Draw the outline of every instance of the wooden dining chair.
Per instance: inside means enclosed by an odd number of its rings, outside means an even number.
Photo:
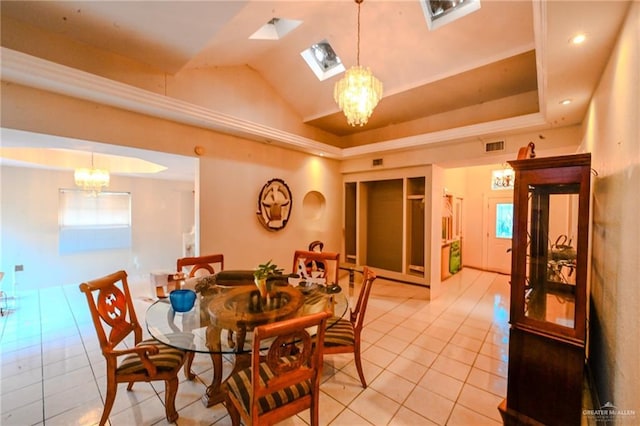
[[[190,266],[188,277],[191,278],[196,276],[196,274],[200,274],[205,271],[212,275],[216,273],[215,266],[219,265],[218,271],[224,270],[224,258],[223,254],[213,254],[211,255],[207,255],[195,257],[186,257],[177,259],[176,272],[184,272],[184,268]]]
[[[336,319],[332,318],[329,322],[330,326],[325,333],[324,350],[325,355],[345,353],[353,353],[356,366],[363,388],[368,387],[363,372],[361,358],[361,334],[364,324],[364,319],[371,290],[373,283],[377,277],[374,271],[365,266],[363,269],[363,281],[355,308],[350,310],[350,314],[348,319],[342,318]]]
[[[241,417],[245,425],[270,425],[310,408],[310,425],[315,426],[319,424],[319,387],[322,374],[324,333],[329,312],[323,311],[317,313],[255,327],[250,367],[231,375],[227,382],[227,392],[225,403],[234,426],[239,425]],[[274,339],[265,357],[261,356],[260,349],[268,339]],[[317,330],[317,340],[318,344],[314,345],[307,329]],[[295,345],[298,350],[291,350],[291,345]]]
[[[224,254],[213,254],[201,256],[178,258],[176,264],[176,272],[185,272],[185,268],[190,267],[187,276],[189,278],[193,278],[205,275],[214,275],[224,270]],[[195,374],[190,370],[195,356],[195,352],[187,352],[184,368],[185,375],[189,380],[193,380],[195,378]],[[197,291],[197,288],[189,287],[195,283],[188,283],[193,280],[187,280],[186,288],[191,288]],[[253,284],[252,276],[249,284]],[[229,336],[231,339],[232,335]]]
[[[307,277],[324,279],[327,284],[338,284],[339,280],[339,270],[340,254],[332,252],[325,252],[298,250],[294,252],[293,267],[293,273],[300,275],[303,280]]]
[[[179,417],[174,404],[178,388],[178,372],[182,366],[185,358],[185,352],[165,345],[153,339],[142,341],[142,329],[135,312],[127,281],[127,272],[119,271],[104,277],[80,284],[80,290],[86,295],[91,315],[106,364],[106,374],[107,386],[103,412],[99,424],[104,425],[107,421],[115,399],[118,383],[128,383],[127,390],[131,390],[135,382],[165,381],[165,409],[167,422],[173,422]]]

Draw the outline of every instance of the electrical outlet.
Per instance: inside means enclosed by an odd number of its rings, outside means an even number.
[[[21,272],[25,269],[24,268],[22,264],[18,265],[15,265],[15,267],[14,271],[17,272]]]

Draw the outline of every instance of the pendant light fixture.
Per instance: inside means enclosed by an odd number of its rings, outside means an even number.
[[[108,170],[94,168],[94,154],[91,152],[91,168],[79,168],[74,170],[74,179],[76,185],[86,191],[97,193],[101,191],[104,188],[108,187],[110,180],[110,176]]]
[[[344,113],[350,126],[362,126],[367,123],[375,108],[382,97],[383,87],[382,83],[373,75],[369,68],[360,66],[360,10],[363,0],[354,0],[358,6],[357,25],[357,60],[356,65],[347,70],[342,79],[337,82],[334,88],[334,98],[340,108]]]

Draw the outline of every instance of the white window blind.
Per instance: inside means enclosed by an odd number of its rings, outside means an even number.
[[[93,193],[81,190],[59,189],[59,248],[61,253],[70,253],[99,250],[126,248],[131,246],[131,194],[126,192],[107,192]]]

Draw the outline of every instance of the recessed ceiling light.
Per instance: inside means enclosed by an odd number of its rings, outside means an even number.
[[[561,103],[559,104],[563,105],[567,105],[571,104],[572,100],[570,99],[565,99],[559,102]]]
[[[571,44],[577,45],[582,44],[585,40],[586,42],[586,36],[584,33],[580,33],[575,35],[570,39]]]

